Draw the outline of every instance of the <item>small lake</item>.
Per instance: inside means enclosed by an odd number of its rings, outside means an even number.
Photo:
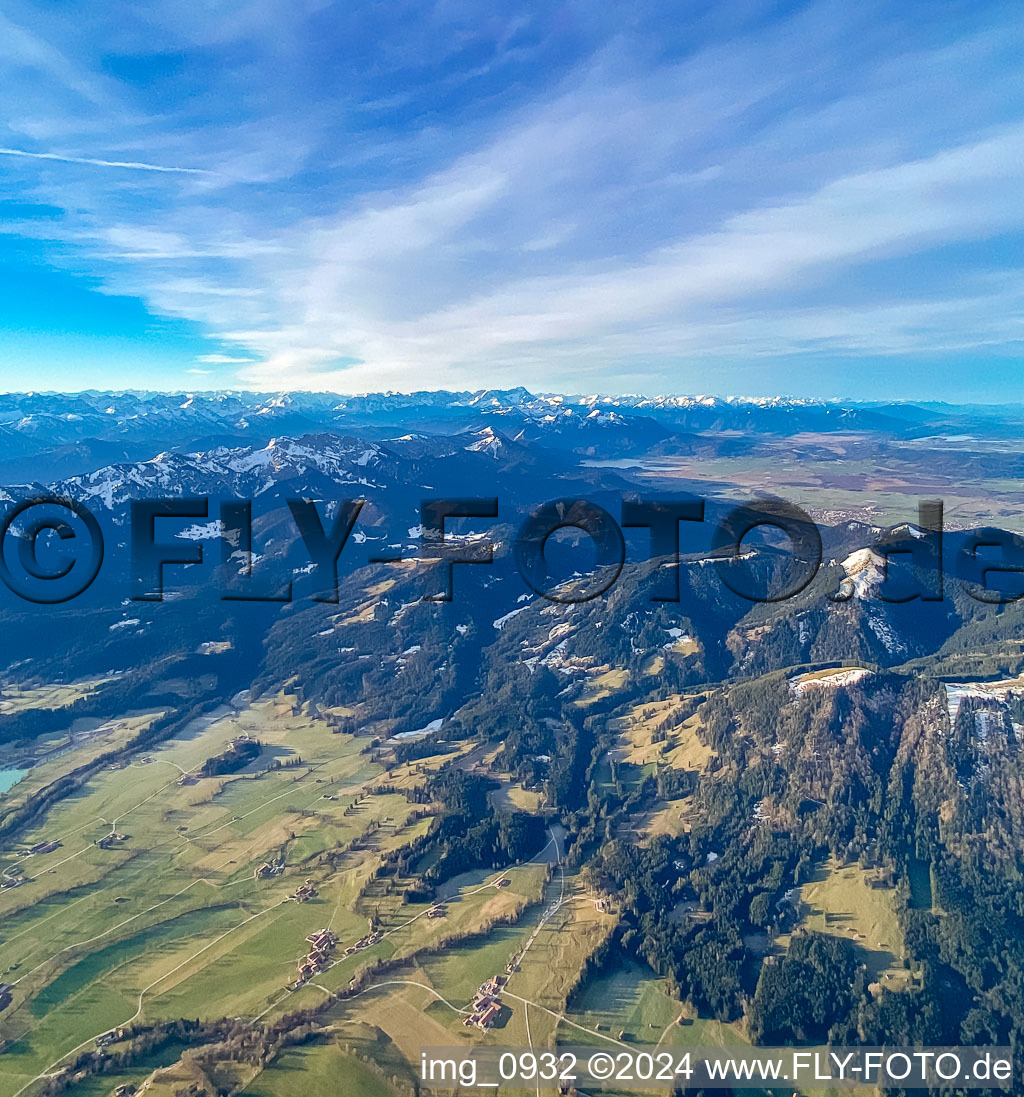
[[[0,794],[5,793],[22,779],[28,771],[23,769],[7,768],[9,769],[0,769]]]

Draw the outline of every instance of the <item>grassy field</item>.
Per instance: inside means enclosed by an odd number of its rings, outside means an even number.
[[[598,701],[603,700],[624,688],[629,680],[629,672],[620,668],[602,667],[596,669],[587,680],[584,691],[575,703],[578,707],[586,707]]]
[[[385,772],[362,752],[367,743],[309,717],[289,695],[201,719],[129,766],[97,772],[80,792],[59,802],[0,853],[0,870],[26,877],[24,885],[0,891],[0,979],[15,984],[14,1002],[0,1017],[3,1052],[0,1097],[14,1097],[73,1050],[91,1048],[97,1035],[135,1019],[150,1022],[182,1017],[272,1019],[347,989],[369,965],[388,964],[358,995],[338,1001],[321,1017],[333,1035],[287,1051],[259,1073],[236,1062],[215,1083],[239,1085],[248,1097],[295,1097],[343,1092],[376,1097],[407,1090],[420,1047],[483,1044],[543,1047],[614,1040],[645,1047],[729,1046],[743,1042],[739,1027],[687,1016],[661,980],[635,963],[617,963],[576,988],[581,973],[617,923],[559,863],[558,833],[533,863],[465,873],[442,886],[445,917],[429,918],[430,905],[405,899],[412,877],[376,876],[382,857],[415,841],[431,826],[430,805],[415,805],[393,787],[414,788],[451,758],[470,771],[487,763],[487,749],[471,744]],[[808,926],[862,935],[879,979],[894,978],[901,947],[889,893],[871,889],[859,868],[828,866],[803,892]],[[631,710],[618,729],[629,759],[615,762],[620,782],[654,770],[653,747],[662,761],[694,769],[707,763],[697,715],[673,724],[664,743],[653,742],[655,727],[683,705],[680,697]],[[202,1080],[196,1065],[172,1048],[120,1074],[82,1081],[74,1096],[106,1097],[115,1085],[149,1078],[147,1097],[168,1097]],[[476,987],[514,961],[497,1026],[484,1034],[461,1023]],[[241,774],[180,782],[242,732],[264,745],[260,758]],[[310,932],[328,927],[341,939],[331,966],[297,989],[290,989]],[[684,827],[687,804],[682,799],[660,807],[644,824],[650,834]],[[502,806],[537,806],[536,796],[504,781],[498,797]],[[308,877],[319,893],[301,905],[287,897]],[[382,939],[348,956],[344,952],[374,926]],[[281,874],[255,878],[265,861],[283,865]],[[30,847],[46,840],[60,843],[50,852],[29,854]],[[115,831],[121,836],[106,850],[96,842]],[[353,1052],[387,1066],[370,1070]]]
[[[826,453],[803,450],[794,461],[793,439],[787,439],[776,454],[761,456],[698,458],[674,456],[635,460],[623,459],[598,463],[621,467],[642,466],[641,478],[666,489],[679,480],[702,482],[704,495],[728,499],[758,491],[780,496],[806,509],[848,516],[886,526],[915,520],[918,499],[937,494],[944,499],[948,527],[991,524],[1016,531],[1020,523],[1021,484],[1019,480],[977,477],[969,479],[909,466],[889,467],[876,461],[850,455],[835,449],[836,437],[819,436],[811,440],[814,446],[830,450]]]
[[[162,710],[140,711],[127,713],[112,720],[79,719],[74,722],[69,732],[62,735],[41,737],[29,750],[7,746],[0,750],[0,767],[26,765],[30,767],[21,779],[0,797],[0,817],[22,805],[29,797],[65,774],[71,762],[75,765],[84,765],[102,754],[117,750],[148,727],[163,714]]]
[[[609,1038],[618,1039],[631,1048],[653,1052],[657,1049],[681,1053],[689,1050],[708,1049],[713,1055],[719,1051],[727,1057],[731,1048],[741,1049],[750,1047],[740,1022],[729,1024],[695,1015],[691,1008],[683,1007],[669,995],[665,982],[647,968],[633,961],[615,964],[612,970],[596,974],[586,984],[558,1029],[557,1036],[559,1045],[607,1045]],[[866,1097],[875,1091],[867,1086],[844,1090],[804,1088],[795,1091],[791,1084],[767,1089],[775,1097],[792,1097],[795,1092],[808,1097],[840,1097],[840,1092],[852,1097]],[[610,1097],[631,1097],[651,1090],[601,1089]],[[587,1032],[571,1026],[568,1021],[581,1025]]]
[[[638,828],[647,840],[661,835],[672,836],[681,834],[689,828],[689,819],[693,806],[693,796],[686,796],[672,801],[659,801],[652,812],[638,822]]]
[[[485,935],[451,941],[447,946],[416,955],[415,960],[392,969],[363,994],[335,1006],[330,1015],[339,1024],[364,1024],[384,1034],[413,1062],[422,1046],[453,1046],[483,1044],[553,1047],[568,996],[589,956],[600,946],[615,925],[615,916],[598,910],[574,876],[563,879],[557,867],[544,888],[513,925],[496,925]],[[506,965],[514,958],[518,963],[502,991],[503,1011],[494,1028],[486,1034],[463,1026],[463,1013],[478,987],[494,974],[506,975]],[[463,895],[477,887],[474,881],[464,880]]]
[[[302,1000],[346,987],[361,967],[379,960],[398,961],[419,955],[418,965],[457,963],[461,983],[456,987],[441,979],[439,989],[459,996],[465,983],[465,999],[493,972],[486,950],[492,948],[502,953],[501,971],[515,947],[503,944],[519,931],[502,924],[519,918],[522,911],[540,899],[547,871],[545,865],[531,864],[490,873],[476,872],[455,878],[445,886],[446,917],[438,919],[427,918],[428,904],[406,904],[397,891],[379,895],[371,885],[355,904],[363,928],[372,914],[384,935],[381,941],[351,956],[339,955],[335,964],[301,990]],[[270,1019],[295,1008],[295,1000],[281,997],[267,1015]],[[361,1009],[341,1006],[340,1015],[361,1020]],[[411,967],[383,977],[398,979],[407,977]],[[487,942],[481,950],[477,936],[487,933]],[[502,877],[511,881],[505,888],[495,886]],[[475,982],[475,964],[485,971]],[[339,901],[335,912],[343,912],[345,904]],[[473,939],[467,947],[458,943],[467,938]],[[340,934],[337,919],[330,927]]]
[[[714,757],[714,752],[700,740],[701,719],[699,710],[684,718],[683,714],[693,703],[679,694],[673,694],[663,700],[650,700],[632,706],[609,722],[609,729],[618,733],[617,741],[598,776],[610,777],[609,761],[617,762],[620,774],[644,775],[656,773],[658,767],[702,772]],[[682,797],[673,801],[659,800],[652,809],[633,816],[629,830],[636,840],[645,841],[657,835],[678,835],[687,829],[692,797]]]
[[[853,942],[861,960],[866,963],[873,979],[892,990],[905,984],[910,975],[903,967],[903,938],[899,927],[892,889],[873,888],[869,885],[870,873],[855,864],[839,865],[830,859],[817,873],[814,880],[802,886],[800,896],[803,913],[802,924],[807,928],[843,937]]]
[[[31,709],[52,710],[63,708],[92,694],[109,679],[105,678],[98,678],[64,684],[58,683],[24,686],[13,684],[0,688],[0,715],[14,715]]]
[[[567,1018],[585,1027],[633,1043],[649,1045],[658,1043],[665,1029],[681,1015],[681,1005],[669,997],[662,981],[653,977],[653,973],[630,961],[617,966],[613,972],[592,978],[573,1003]],[[594,1043],[595,1039],[570,1026],[564,1026],[559,1033],[562,1043]]]
[[[544,808],[544,796],[539,790],[525,789],[513,781],[507,776],[497,775],[501,786],[490,793],[490,800],[496,811],[525,811],[531,813],[538,813]]]
[[[680,694],[673,694],[664,700],[644,702],[631,707],[626,713],[609,722],[609,728],[619,734],[616,758],[639,766],[660,760],[678,769],[702,770],[714,753],[701,742],[699,735],[701,724],[699,711],[683,719],[684,699]]]
[[[338,1097],[342,1093],[347,1097],[390,1097],[395,1091],[379,1074],[333,1041],[324,1040],[302,1047],[288,1050],[244,1089],[242,1097]]]
[[[361,963],[436,946],[447,935],[477,932],[537,899],[547,868],[539,864],[511,870],[512,887],[496,889],[495,876],[463,887],[446,920],[425,919],[425,906],[404,908],[401,893],[374,902],[372,877],[383,853],[411,842],[431,825],[400,793],[371,792],[382,771],[361,753],[367,741],[339,733],[302,713],[292,697],[281,697],[198,721],[129,766],[97,773],[80,792],[59,802],[0,853],[0,870],[26,878],[21,887],[0,890],[0,978],[15,985],[14,1003],[0,1016],[0,1037],[4,1042],[0,1095],[8,1097],[72,1050],[134,1017],[149,1021],[168,1018],[258,1015],[283,996],[311,931],[330,925],[345,945],[367,934],[370,916],[379,914],[387,932],[383,942],[324,973],[341,986]],[[265,747],[258,761],[241,774],[178,783],[242,732],[259,738]],[[286,897],[308,876],[320,892],[310,903],[289,902]],[[255,869],[266,861],[283,862],[282,874],[256,880]],[[47,840],[60,843],[51,853],[28,854],[30,847]],[[113,831],[123,836],[105,850],[96,843]],[[418,777],[424,780],[430,764],[420,761]]]
[[[75,1097],[109,1097],[117,1086],[130,1084],[139,1088],[147,1078],[164,1069],[171,1067],[179,1058],[183,1049],[178,1043],[172,1043],[158,1051],[143,1058],[135,1065],[122,1071],[84,1078],[74,1088]],[[173,1097],[173,1093],[166,1096]]]

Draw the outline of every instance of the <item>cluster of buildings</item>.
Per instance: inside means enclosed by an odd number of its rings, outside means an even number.
[[[311,879],[307,879],[295,891],[287,897],[290,900],[302,903],[309,901],[316,898],[318,894],[316,887]]]
[[[337,938],[328,928],[307,935],[306,941],[311,945],[309,953],[298,965],[300,983],[304,982],[314,975],[324,970],[329,966],[331,954],[338,942]]]
[[[98,841],[97,844],[100,849],[107,850],[111,848],[118,843],[124,842],[128,836],[117,831],[113,830]]]
[[[476,1027],[483,1031],[492,1027],[500,1013],[502,1008],[500,997],[500,991],[506,979],[499,975],[494,975],[479,987],[474,997],[471,1015],[464,1019],[465,1027]]]
[[[9,874],[5,873],[0,883],[0,888],[7,889],[18,887],[24,884],[26,879],[22,874]]]
[[[436,904],[427,911],[427,917],[430,919],[437,919],[445,917],[447,913],[447,908],[442,904]]]
[[[276,876],[281,874],[284,869],[284,862],[275,860],[263,863],[254,870],[254,879],[259,880]]]
[[[376,931],[365,936],[358,941],[353,945],[345,948],[345,954],[350,955],[356,953],[377,943],[382,939],[383,935],[380,931]]]

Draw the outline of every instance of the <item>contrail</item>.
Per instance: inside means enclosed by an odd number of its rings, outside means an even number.
[[[96,158],[71,156],[52,153],[36,152],[5,147],[0,147],[0,155],[53,161],[94,166],[156,172],[211,176],[219,176],[221,173],[205,169],[157,165],[145,162],[115,161]]]

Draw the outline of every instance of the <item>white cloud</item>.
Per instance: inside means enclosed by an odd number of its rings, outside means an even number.
[[[351,249],[344,260],[317,246],[309,249],[323,257],[309,275],[302,322],[235,336],[261,350],[267,360],[243,371],[247,380],[266,385],[279,370],[288,370],[297,384],[345,387],[399,382],[413,370],[425,370],[440,383],[482,366],[515,366],[544,372],[546,361],[581,359],[603,366],[652,353],[672,355],[672,346],[652,344],[652,327],[674,330],[675,354],[731,355],[799,352],[804,349],[893,353],[893,333],[840,325],[828,333],[828,317],[852,316],[858,310],[817,308],[816,335],[808,332],[806,309],[793,309],[790,336],[779,349],[779,306],[767,307],[763,296],[827,281],[847,267],[1024,227],[1017,182],[1024,157],[1024,126],[979,143],[944,151],[925,159],[830,181],[815,192],[781,204],[728,216],[715,231],[671,242],[639,260],[605,265],[606,269],[519,279],[452,305],[410,316],[353,317],[354,323],[340,325],[331,303],[349,301],[360,281],[378,282],[377,257]],[[948,331],[937,341],[920,313],[898,341],[903,351],[927,350],[948,342]],[[963,326],[960,346],[983,345],[991,341],[978,326]],[[332,370],[332,359],[353,355],[364,365]],[[335,231],[339,239],[359,242],[362,233],[343,224]],[[399,208],[400,220],[418,220],[405,204]],[[930,308],[937,320],[944,310],[940,301]],[[884,301],[863,312],[884,313]],[[738,346],[735,333],[744,331],[747,340]],[[969,303],[983,306],[984,294]],[[391,211],[374,215],[386,222]]]
[[[119,161],[61,154],[50,152],[29,151],[5,147],[0,147],[0,156],[16,157],[118,169],[137,170],[161,173],[215,176],[219,173],[200,168],[160,165],[135,161]]]
[[[101,277],[104,292],[140,296],[155,312],[201,324],[223,350],[198,358],[255,385],[347,389],[515,382],[570,389],[623,368],[659,387],[678,388],[680,362],[753,362],[804,355],[897,355],[1016,348],[1020,328],[1007,313],[1024,295],[1020,270],[986,242],[1024,235],[1020,180],[1024,151],[1024,102],[1012,53],[1024,43],[1022,27],[997,15],[943,39],[899,10],[823,1],[745,30],[746,7],[687,25],[693,46],[667,61],[653,36],[615,22],[576,64],[504,105],[498,95],[443,114],[440,91],[493,73],[523,63],[519,18],[487,30],[494,57],[420,85],[423,58],[453,54],[472,36],[459,6],[431,9],[415,27],[379,43],[367,69],[309,68],[316,0],[282,23],[278,4],[260,0],[261,16],[231,4],[184,20],[174,4],[162,4],[110,31],[127,53],[154,37],[174,49],[230,43],[249,60],[193,76],[198,94],[175,101],[175,111],[140,111],[133,93],[82,60],[70,29],[56,47],[24,33],[0,52],[0,71],[25,109],[11,124],[4,166],[14,174],[9,191],[65,210],[55,222],[14,221],[5,228],[51,245],[53,261]],[[113,104],[107,133],[71,99]],[[31,67],[50,76],[45,86],[24,77]]]

